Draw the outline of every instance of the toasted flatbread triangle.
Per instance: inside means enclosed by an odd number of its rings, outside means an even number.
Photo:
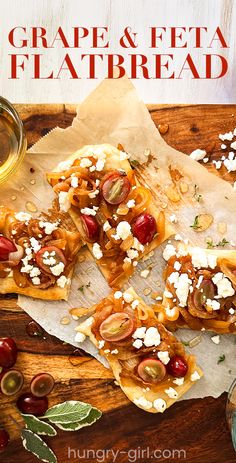
[[[165,387],[162,387],[160,382],[160,387],[157,392],[152,390],[152,386],[147,387],[147,384],[140,385],[131,378],[123,378],[121,374],[122,372],[122,367],[117,355],[104,352],[104,350],[100,350],[100,353],[106,357],[113,372],[115,378],[123,391],[129,399],[131,401],[140,408],[152,413],[163,412],[165,408],[168,408],[187,392],[194,384],[194,380],[200,378],[203,374],[200,368],[196,365],[194,357],[186,354],[187,362],[188,360],[189,369],[187,375],[185,376],[183,384],[179,385],[172,382],[174,381],[169,381],[168,386],[165,381]],[[84,322],[79,325],[76,330],[86,336],[88,336],[93,343],[98,348],[99,346],[98,341],[92,332],[91,328],[93,321],[93,315]],[[150,309],[136,293],[131,286],[125,293],[129,293],[134,299],[139,301],[141,307],[147,310]],[[179,396],[176,398],[170,398],[164,390],[169,387],[173,387]],[[161,398],[167,406],[163,409],[158,409],[153,406],[154,401]],[[96,304],[89,310],[96,312]],[[179,342],[176,339],[175,337],[175,342]],[[192,380],[190,379],[193,374]],[[162,328],[166,331],[164,327]]]

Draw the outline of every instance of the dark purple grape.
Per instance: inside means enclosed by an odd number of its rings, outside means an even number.
[[[4,338],[0,338],[0,367],[7,368],[7,369],[12,367],[15,363],[17,358],[17,347],[13,339],[11,338],[6,337]]]
[[[47,397],[40,397],[42,398],[36,397],[30,393],[24,393],[18,398],[17,402],[17,406],[20,411],[21,412],[25,414],[31,414],[36,416],[40,416],[44,415],[44,414],[48,408],[48,401]]]

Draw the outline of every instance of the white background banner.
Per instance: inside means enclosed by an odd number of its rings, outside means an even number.
[[[136,65],[144,59],[146,70],[146,79],[143,75],[143,70],[137,65],[136,78],[132,79],[142,99],[147,103],[213,103],[222,104],[236,103],[235,55],[236,51],[236,5],[234,0],[7,0],[0,0],[0,93],[14,103],[77,103],[83,100],[87,95],[108,74],[109,58],[116,65],[119,54],[124,60],[123,67],[129,77],[132,77],[131,55],[137,54]],[[125,48],[120,41],[127,26],[135,45],[131,47],[128,39],[124,38]],[[215,78],[221,71],[221,60],[218,55],[227,62],[228,70],[222,78]],[[210,55],[212,78],[206,78],[206,55]],[[154,36],[163,36],[156,39],[156,47],[151,47],[152,28],[157,28]],[[227,46],[223,46],[219,37],[214,33],[219,26]],[[98,28],[98,35],[104,34],[103,39],[99,37],[95,48],[94,27]],[[175,34],[175,48],[171,40],[171,28],[177,27]],[[185,61],[188,54],[191,54],[192,66],[191,71]],[[44,28],[43,41],[34,37],[34,33],[38,35],[43,31],[38,28]],[[74,76],[64,59],[68,54]],[[202,27],[196,44],[196,27]],[[16,27],[13,37],[9,40],[9,32]],[[60,26],[65,39],[57,32]],[[95,55],[93,67],[90,55]],[[79,41],[76,46],[74,42],[75,35]],[[160,69],[157,64],[160,58],[162,65]],[[90,77],[93,68],[94,78]],[[104,47],[108,41],[110,47]],[[35,78],[36,67],[38,74]]]

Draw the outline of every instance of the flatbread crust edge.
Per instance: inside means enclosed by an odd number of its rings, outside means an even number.
[[[95,149],[93,148],[98,148],[105,152],[107,157],[106,158],[105,169],[122,169],[127,173],[132,169],[130,163],[126,160],[120,160],[120,150],[109,144],[102,144],[100,145],[86,145],[82,148],[71,155],[65,160],[74,160],[80,157],[86,157]],[[157,247],[163,242],[170,238],[175,232],[169,221],[165,219],[165,234],[163,240],[159,242],[158,236],[150,243],[145,246],[145,251],[141,254],[137,260],[140,260],[152,251]],[[80,218],[79,217],[76,208],[72,206],[68,211],[78,230],[83,237],[83,231],[81,228]],[[121,287],[127,279],[124,274],[119,276],[110,283],[113,286]],[[153,216],[157,222],[159,215],[160,211],[153,203],[149,205],[148,210]],[[106,279],[109,280],[109,269],[99,264],[99,260],[95,260],[100,270]],[[89,243],[86,243],[92,255],[93,255],[92,250],[93,244]],[[138,186],[140,184],[136,178]],[[54,171],[58,171],[55,168]]]
[[[17,285],[12,277],[0,278],[0,294],[5,294],[14,293],[24,295],[30,297],[39,299],[52,300],[67,300],[68,298],[70,287],[70,283],[66,284],[64,288],[57,286],[45,289],[41,289],[36,287],[28,287],[22,288]],[[72,276],[72,271],[69,277],[70,279]]]
[[[203,248],[206,253],[207,254],[217,256],[217,260],[219,258],[225,258],[231,260],[234,264],[235,262],[235,269],[236,267],[236,250],[228,250],[222,249],[224,250],[212,249],[207,249]],[[162,305],[164,307],[168,305],[168,299],[163,295]],[[206,327],[204,331],[213,332],[221,333],[216,329]],[[180,328],[188,329],[192,329],[186,324],[181,324]],[[170,322],[167,318],[162,322],[165,326],[165,323],[169,323],[171,326],[171,320]],[[191,253],[191,249],[196,249],[196,247],[190,246],[188,248],[190,255]],[[234,334],[234,332],[222,332],[222,334]]]
[[[203,373],[201,369],[196,364],[194,360],[191,371],[188,371],[183,384],[179,386],[175,384],[169,384],[177,391],[178,395],[178,399],[173,399],[168,396],[164,391],[153,392],[152,390],[148,391],[145,390],[145,386],[143,387],[139,386],[131,379],[129,379],[129,385],[125,384],[121,377],[120,379],[121,367],[119,361],[115,359],[115,355],[108,355],[106,357],[113,372],[115,378],[121,388],[130,401],[134,403],[140,408],[151,413],[158,413],[158,411],[153,407],[149,409],[146,409],[136,402],[142,397],[151,402],[155,400],[160,398],[166,401],[166,408],[170,407],[173,404],[189,390],[195,383],[189,378],[193,372],[197,371],[200,377],[202,377]],[[91,315],[88,319],[78,326],[76,330],[84,334],[89,337],[92,343],[98,348],[98,343],[95,337],[91,331],[91,327],[93,319]],[[144,306],[147,307],[143,300],[137,294],[131,286],[127,291]],[[96,311],[96,304],[90,309]]]

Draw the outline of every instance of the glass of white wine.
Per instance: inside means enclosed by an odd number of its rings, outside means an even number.
[[[0,96],[0,183],[5,182],[19,167],[23,159],[26,152],[27,142],[24,133],[23,124],[16,110],[10,102],[4,98]]]
[[[229,390],[227,403],[226,410],[226,415],[229,426],[231,432],[233,445],[236,452],[236,379],[235,379],[232,384]]]

